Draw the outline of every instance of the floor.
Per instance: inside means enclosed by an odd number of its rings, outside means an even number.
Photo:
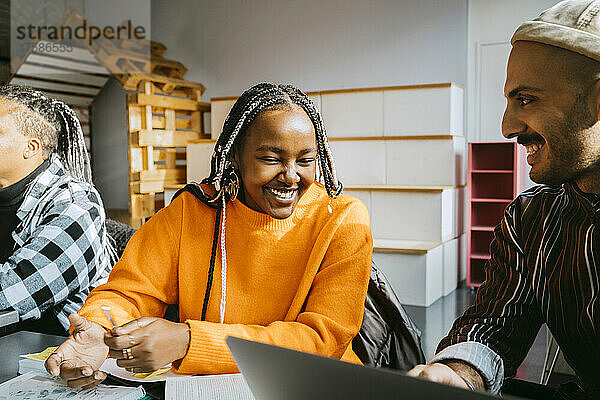
[[[434,354],[439,341],[448,333],[455,319],[459,316],[473,303],[475,295],[475,291],[464,287],[459,288],[447,296],[440,299],[428,307],[409,306],[405,306],[406,310],[420,329],[422,330],[422,343],[426,358],[430,359]],[[526,358],[517,373],[517,377],[528,381],[539,382],[543,366],[546,347],[546,329],[543,327],[540,331],[535,341]]]

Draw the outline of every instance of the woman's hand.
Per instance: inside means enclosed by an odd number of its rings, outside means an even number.
[[[104,343],[105,329],[97,323],[89,321],[75,313],[69,316],[70,325],[73,330],[72,335],[64,342],[58,348],[45,362],[45,368],[53,376],[60,376],[67,381],[69,386],[89,388],[101,383],[106,377],[105,373],[98,370],[105,360],[109,349]]]
[[[109,356],[118,360],[116,364],[134,373],[152,372],[174,361],[184,358],[188,350],[190,339],[189,325],[182,323],[174,323],[161,318],[149,317],[144,317],[128,323],[113,330],[113,336],[106,334],[103,341],[109,348]]]

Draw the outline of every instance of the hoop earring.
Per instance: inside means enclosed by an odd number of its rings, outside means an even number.
[[[235,201],[239,192],[240,184],[240,180],[237,174],[235,169],[232,169],[229,175],[230,178],[226,188],[225,189],[227,196],[230,201]]]

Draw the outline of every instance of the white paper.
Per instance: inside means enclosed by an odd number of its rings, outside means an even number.
[[[165,400],[195,399],[212,400],[254,400],[253,396],[241,374],[227,374],[224,375],[190,376],[170,379],[166,381],[165,394]]]
[[[181,377],[181,374],[177,374],[171,370],[157,376],[150,378],[138,378],[134,376],[134,374],[121,367],[118,366],[115,359],[111,358],[107,358],[100,368],[100,371],[107,373],[116,377],[130,381],[139,382],[153,382],[164,381],[171,378],[177,377]]]
[[[143,389],[139,389],[127,387],[100,385],[90,389],[76,389],[68,387],[64,382],[58,378],[54,378],[37,375],[33,371],[3,383],[0,387],[0,400],[28,400],[33,399],[56,400],[90,400],[100,398],[108,400],[114,400],[125,398],[133,392],[140,391],[141,396],[135,396],[136,398],[143,397]]]

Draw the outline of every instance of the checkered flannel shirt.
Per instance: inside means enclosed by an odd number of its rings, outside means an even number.
[[[106,281],[111,266],[106,251],[105,213],[100,196],[93,186],[75,180],[66,173],[62,164],[57,157],[52,156],[50,165],[31,184],[17,213],[19,222],[12,234],[15,244],[15,248],[5,263],[0,264],[0,310],[17,310],[22,320],[40,317],[43,312],[52,309],[66,330],[69,326],[68,317],[70,313],[78,311],[92,288]]]

